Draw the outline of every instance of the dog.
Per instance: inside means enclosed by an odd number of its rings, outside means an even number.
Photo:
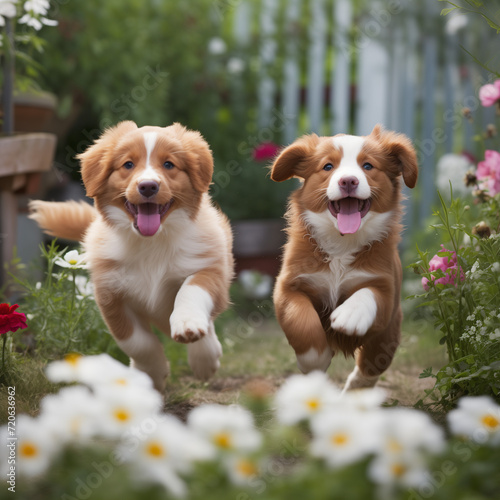
[[[401,178],[410,189],[416,185],[418,174],[417,156],[411,142],[406,136],[385,130],[378,124],[368,136],[336,135],[332,137],[319,137],[315,134],[303,136],[282,151],[271,166],[271,178],[278,183],[294,177],[301,179],[301,186],[291,194],[286,215],[288,237],[284,249],[282,268],[277,278],[273,295],[277,319],[296,354],[299,369],[305,373],[315,370],[327,370],[335,353],[342,351],[346,357],[356,355],[356,366],[347,379],[344,390],[375,386],[380,375],[389,367],[399,343],[402,317],[400,298],[402,270],[397,248],[400,239],[402,206]]]
[[[229,305],[229,288],[233,275],[232,236],[228,219],[212,205],[208,192],[213,172],[213,158],[209,146],[198,132],[189,130],[177,123],[164,128],[148,126],[140,128],[132,121],[125,121],[105,131],[99,139],[78,157],[81,162],[81,173],[87,196],[94,199],[94,207],[84,202],[65,202],[59,203],[36,201],[30,202],[31,216],[45,232],[53,236],[82,242],[95,291],[95,298],[106,324],[119,346],[131,359],[131,365],[149,374],[156,389],[163,392],[169,369],[162,344],[152,331],[151,324],[177,342],[187,344],[189,366],[199,379],[208,379],[219,368],[222,349],[214,328],[214,319]]]

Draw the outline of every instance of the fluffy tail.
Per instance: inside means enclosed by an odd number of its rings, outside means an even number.
[[[37,222],[44,232],[52,236],[70,240],[82,241],[86,231],[90,225],[95,219],[97,214],[96,210],[90,205],[84,202],[69,201],[65,202],[48,202],[37,200],[29,202],[30,213],[29,217]]]

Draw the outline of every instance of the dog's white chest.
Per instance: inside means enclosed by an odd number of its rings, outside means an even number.
[[[299,278],[305,281],[320,295],[325,306],[334,309],[337,305],[339,298],[343,293],[347,293],[367,280],[376,277],[371,273],[351,267],[352,258],[343,258],[335,259],[329,262],[329,269],[314,273],[301,274]]]

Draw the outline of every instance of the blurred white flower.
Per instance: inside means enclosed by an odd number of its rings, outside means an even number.
[[[54,261],[55,264],[61,267],[69,268],[74,269],[83,269],[87,267],[85,263],[85,254],[81,254],[76,250],[71,250],[65,254],[63,258],[58,257]]]
[[[375,388],[353,390],[343,393],[339,401],[339,406],[344,409],[349,409],[363,412],[378,409],[385,400],[387,396],[386,391],[378,387],[373,387]]]
[[[277,417],[280,422],[287,425],[294,424],[306,419],[313,417],[331,409],[337,405],[340,397],[340,391],[329,379],[325,373],[318,371],[314,371],[306,375],[294,375],[290,376],[276,393],[275,400]]]
[[[340,467],[357,461],[374,452],[380,444],[379,432],[380,420],[377,412],[368,414],[360,412],[346,410],[325,412],[311,420],[311,429],[313,434],[310,449],[312,455],[324,459],[332,467]]]
[[[227,471],[230,481],[237,486],[245,486],[243,487],[251,486],[254,479],[258,477],[259,473],[259,465],[255,459],[245,456],[237,455],[227,457],[224,461],[224,465]]]
[[[88,388],[80,386],[74,386],[61,389],[58,394],[53,394],[45,396],[41,403],[41,413],[40,417],[45,424],[45,426],[52,434],[55,438],[65,443],[78,442],[85,442],[95,436],[99,421],[102,415],[103,409],[102,403],[90,392]]]
[[[94,292],[94,288],[92,282],[86,276],[80,275],[73,276],[72,274],[68,276],[69,281],[73,281],[73,277],[76,287],[77,291],[78,292],[76,296],[79,300],[81,300],[86,297],[93,297]]]
[[[442,156],[437,163],[437,176],[436,181],[437,187],[443,197],[449,198],[450,194],[450,181],[453,189],[454,196],[466,195],[472,190],[464,185],[464,179],[466,172],[474,166],[466,156],[453,154],[449,153]]]
[[[68,382],[78,382],[80,377],[80,373],[82,366],[82,362],[85,358],[81,355],[77,353],[70,353],[65,356],[63,360],[55,361],[48,364],[45,370],[46,376],[50,381],[55,383]]]
[[[32,418],[24,414],[17,417],[16,426],[17,440],[16,444],[17,458],[17,470],[20,475],[31,477],[41,475],[48,470],[54,457],[60,450],[62,443],[53,438],[48,428],[44,425],[44,421],[38,418]]]
[[[107,354],[102,354],[91,356],[84,356],[74,353],[65,356],[64,360],[60,361],[55,361],[49,364],[46,369],[46,374],[50,381],[57,383],[64,382],[77,382],[86,384],[93,388],[105,388],[111,386],[117,389],[134,386],[153,391],[153,386],[151,378],[143,372],[131,367],[127,367]]]
[[[99,426],[98,433],[103,436],[111,438],[119,438],[126,431],[133,426],[141,425],[147,419],[156,416],[161,409],[162,403],[162,397],[157,391],[153,390],[148,391],[139,386],[131,386],[118,390],[114,386],[95,387],[96,398],[102,402],[102,412],[99,422]]]
[[[138,387],[145,390],[154,391],[152,379],[145,373],[135,368],[127,366],[116,360],[107,354],[103,354],[92,356],[87,356],[82,359],[78,375],[78,381],[98,390],[104,388],[111,386],[117,390],[123,388],[134,387]]]
[[[227,69],[228,73],[235,75],[239,74],[243,72],[245,68],[245,63],[242,58],[236,57],[232,57],[228,60],[227,65]]]
[[[421,454],[404,453],[396,455],[382,455],[372,460],[368,468],[368,475],[375,483],[383,485],[397,485],[407,487],[421,487],[429,483],[429,473],[426,467],[426,462]]]
[[[0,3],[0,26],[5,26],[5,17],[10,18],[15,17],[16,13],[16,4],[17,0],[2,0]]]
[[[380,429],[381,447],[378,451],[379,455],[389,456],[405,454],[413,454],[418,452],[439,453],[443,451],[445,446],[444,434],[441,428],[436,425],[427,414],[416,410],[405,408],[388,408],[380,412],[382,415],[382,425]]]
[[[463,13],[451,12],[448,16],[445,26],[445,30],[448,35],[454,35],[458,33],[461,29],[465,28],[468,24],[468,19],[467,15],[463,14]]]
[[[28,25],[39,31],[44,25],[51,26],[55,26],[59,23],[57,21],[48,19],[46,16],[50,7],[50,3],[49,0],[29,0],[24,3],[23,9],[24,7],[25,14],[19,19],[19,23]]]
[[[208,52],[214,55],[220,55],[226,52],[227,48],[225,41],[222,38],[218,37],[214,37],[208,41]]]
[[[493,399],[487,396],[480,396],[476,397],[464,397],[459,400],[458,407],[450,412],[447,416],[450,430],[454,435],[466,437],[478,443],[483,444],[488,443],[496,446],[500,445],[500,406],[495,403]]]
[[[139,441],[139,445],[132,450],[128,449],[126,443],[121,444],[117,451],[126,461],[133,464],[132,473],[137,481],[153,481],[161,484],[175,496],[184,496],[187,492],[186,485],[179,475],[190,472],[194,462],[213,458],[214,454],[213,447],[189,429],[173,416],[161,416],[156,428]]]
[[[272,289],[272,276],[252,270],[242,270],[238,276],[238,280],[242,286],[246,296],[251,299],[262,299],[270,296]]]
[[[188,417],[188,424],[197,434],[205,439],[217,450],[222,453],[233,452],[250,452],[255,450],[260,447],[262,440],[262,436],[255,428],[252,415],[249,411],[237,405],[226,406],[214,404],[208,404],[196,408],[192,410]]]

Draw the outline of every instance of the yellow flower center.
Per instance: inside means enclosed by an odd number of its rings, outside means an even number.
[[[64,360],[68,363],[74,366],[76,366],[82,356],[80,354],[76,353],[68,353],[70,354],[65,355]]]
[[[254,463],[250,461],[245,459],[240,459],[242,460],[239,460],[236,466],[237,471],[242,475],[246,477],[250,477],[256,475],[258,472],[257,468]]]
[[[311,411],[314,412],[318,411],[321,406],[321,403],[319,399],[317,398],[312,398],[308,400],[307,399],[306,404],[307,408]]]
[[[391,471],[394,476],[399,478],[399,477],[403,476],[406,471],[406,467],[404,465],[397,463],[396,463],[391,466]]]
[[[162,445],[155,441],[151,442],[147,445],[146,450],[147,454],[155,458],[159,458],[164,456],[167,454],[166,453]]]
[[[128,411],[124,409],[120,408],[114,411],[114,416],[117,420],[121,422],[125,422],[129,420],[130,419],[130,415]]]
[[[495,415],[487,414],[481,420],[484,426],[488,428],[489,430],[493,430],[497,428],[500,424],[500,423],[499,419],[494,416]]]
[[[400,453],[403,449],[403,448],[399,442],[395,439],[389,439],[387,444],[387,448],[390,452],[395,453]]]
[[[70,265],[76,265],[78,261],[75,259],[71,259],[68,261]]]
[[[230,434],[226,432],[222,432],[217,434],[214,436],[214,443],[219,447],[225,449],[230,449],[232,446],[232,440]]]
[[[38,455],[38,450],[35,444],[28,442],[24,442],[20,447],[20,455],[25,458],[33,458]]]
[[[345,433],[337,433],[333,435],[332,434],[331,441],[335,446],[343,446],[347,444],[349,440],[349,436]]]
[[[121,379],[116,379],[115,382],[117,385],[127,385],[127,380],[123,378],[119,378]]]

